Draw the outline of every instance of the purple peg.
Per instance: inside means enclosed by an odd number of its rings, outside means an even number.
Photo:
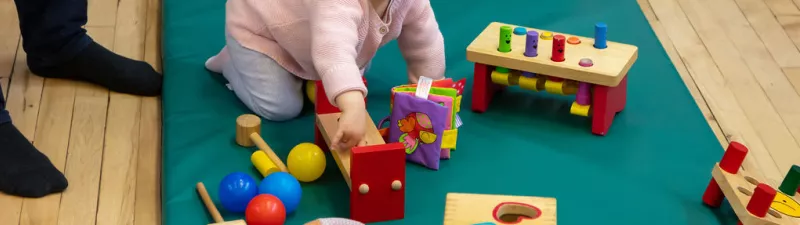
[[[588,83],[580,82],[579,87],[576,98],[576,102],[580,105],[588,105],[590,104],[589,99],[590,99],[589,92],[590,85]]]
[[[538,32],[534,30],[531,30],[527,32],[526,37],[526,46],[525,50],[524,55],[528,57],[536,57],[538,54],[538,41],[539,37],[538,36]]]

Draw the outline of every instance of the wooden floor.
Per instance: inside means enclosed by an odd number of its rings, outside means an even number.
[[[159,98],[145,98],[110,92],[106,89],[84,83],[53,79],[45,79],[31,74],[27,69],[25,53],[21,49],[19,31],[15,6],[12,0],[0,0],[0,80],[13,121],[32,142],[54,162],[55,166],[66,174],[70,187],[62,194],[56,194],[38,199],[24,199],[0,194],[0,224],[6,225],[23,224],[49,225],[82,224],[161,224],[160,184],[161,102]],[[86,28],[95,41],[127,57],[148,61],[160,71],[160,13],[161,2],[157,0],[89,0],[89,21]]]
[[[729,141],[738,141],[747,145],[750,151],[743,168],[761,176],[762,181],[777,187],[791,166],[800,163],[800,11],[800,0],[637,0],[669,55],[723,146]]]
[[[70,181],[69,190],[40,199],[23,199],[0,194],[0,224],[159,224],[161,216],[160,199],[160,176],[161,110],[159,98],[144,98],[110,92],[103,88],[83,83],[37,77],[27,70],[24,52],[21,48],[14,0],[0,0],[0,61],[0,79],[14,122],[31,141],[51,159]],[[740,141],[749,146],[751,153],[743,168],[761,175],[769,184],[778,185],[791,164],[800,164],[800,32],[800,0],[637,0],[722,145],[727,146],[727,141]],[[89,0],[89,22],[86,28],[95,40],[125,56],[147,61],[160,70],[160,0]]]

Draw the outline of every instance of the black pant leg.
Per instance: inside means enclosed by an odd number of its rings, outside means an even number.
[[[27,53],[29,67],[49,67],[57,65],[71,59],[92,42],[90,38],[82,27],[87,23],[87,0],[14,0],[17,7],[23,41],[23,48]]]
[[[0,87],[0,124],[6,123],[11,121],[10,116],[8,112],[5,108],[5,102],[2,87]]]

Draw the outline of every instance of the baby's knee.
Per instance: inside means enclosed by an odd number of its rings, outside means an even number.
[[[297,102],[284,99],[284,100],[276,102],[272,104],[256,104],[252,110],[257,114],[265,119],[273,121],[284,121],[292,119],[298,117],[302,110],[303,105],[302,101]]]

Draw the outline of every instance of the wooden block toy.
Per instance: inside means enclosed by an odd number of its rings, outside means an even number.
[[[556,199],[552,198],[525,196],[493,195],[483,194],[454,193],[447,193],[444,220],[444,225],[498,225],[505,224],[528,225],[557,225]]]
[[[366,120],[365,146],[334,150],[330,151],[350,189],[350,219],[365,223],[379,222],[404,218],[405,188],[405,168],[406,158],[404,146],[400,143],[386,143],[368,114]],[[320,80],[316,82],[316,104],[315,143],[321,147],[325,146],[330,149],[331,139],[338,129],[339,109],[330,104],[326,98],[324,88]]]
[[[716,208],[720,206],[722,202],[726,197],[742,225],[795,225],[800,223],[796,217],[800,217],[800,205],[797,201],[800,196],[795,193],[782,193],[767,184],[760,182],[755,176],[740,168],[749,150],[743,145],[737,142],[731,142],[723,156],[720,162],[716,163],[712,171],[712,178],[703,195],[703,201],[706,205]],[[790,189],[797,189],[796,185]],[[786,179],[795,179],[788,176]]]
[[[273,170],[269,167],[277,167],[278,170],[284,172],[288,172],[287,167],[263,139],[260,135],[260,127],[261,121],[258,116],[251,114],[245,114],[237,117],[236,140],[237,144],[247,147],[257,146],[269,159],[269,161],[262,160],[260,154],[255,153],[251,156],[251,160],[260,172],[265,176],[265,172]]]
[[[215,222],[209,225],[247,225],[244,220],[237,220],[225,222],[214,204],[209,196],[205,187],[202,182],[198,182],[196,186],[198,194],[199,194],[204,204],[211,215]]]
[[[627,74],[638,57],[638,48],[632,45],[606,41],[607,25],[601,23],[595,24],[595,37],[591,38],[494,22],[486,27],[467,48],[467,60],[475,62],[472,111],[485,113],[495,93],[504,89],[504,87],[517,85],[525,89],[563,95],[577,94],[575,104],[569,112],[580,116],[591,117],[592,122],[591,129],[593,134],[606,135],[616,114],[625,108],[627,89]],[[510,76],[515,71],[523,73],[517,82],[509,82]],[[507,35],[512,28],[520,33],[524,31],[525,35]],[[523,76],[529,74],[536,76]]]

